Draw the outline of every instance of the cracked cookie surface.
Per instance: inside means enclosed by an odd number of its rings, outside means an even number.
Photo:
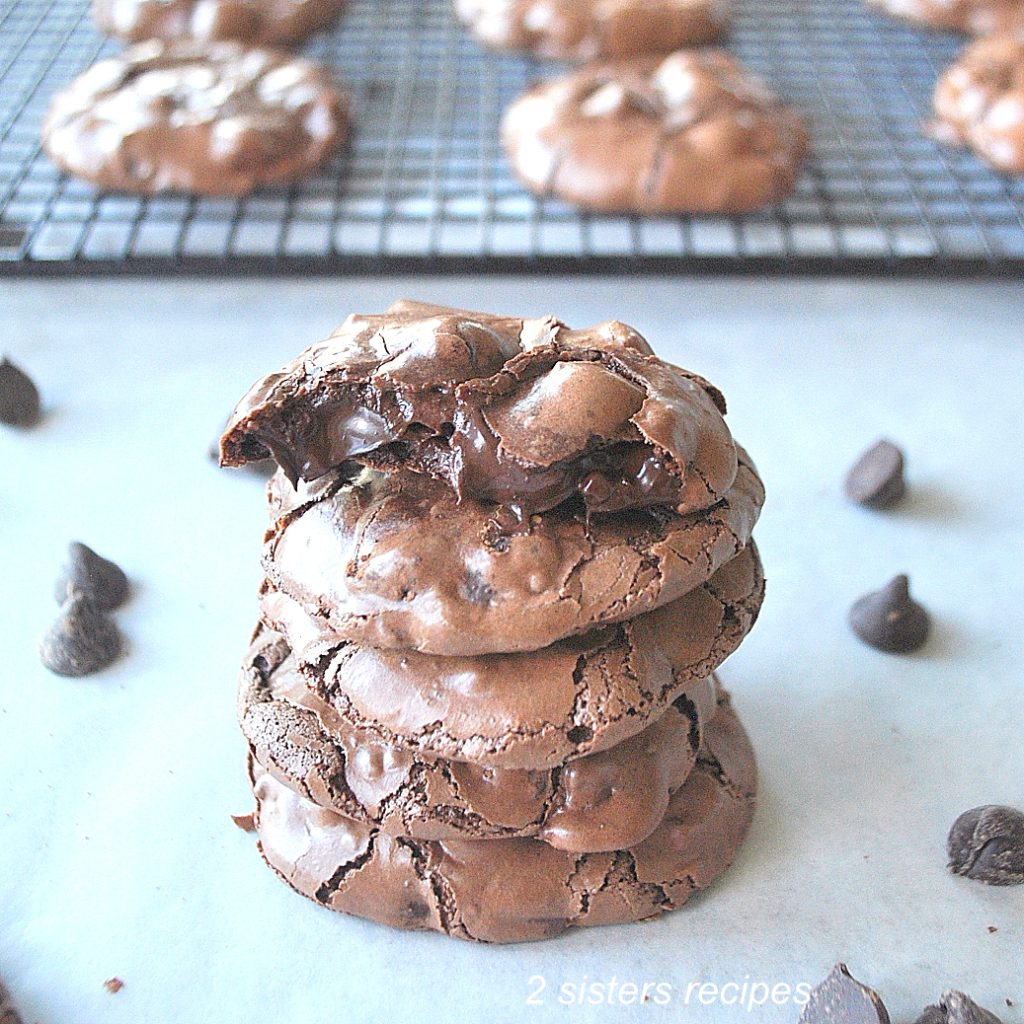
[[[693,770],[704,729],[716,713],[716,687],[713,677],[696,683],[641,732],[610,749],[546,769],[506,769],[437,758],[397,747],[346,723],[303,677],[281,635],[261,627],[247,656],[239,684],[239,720],[254,759],[280,781],[318,805],[394,835],[425,839],[487,839],[535,836],[560,849],[572,851],[612,850],[635,845],[652,833],[666,813],[670,796]]]
[[[185,39],[209,41],[231,40],[258,45],[286,45],[296,43],[333,23],[345,6],[344,0],[92,0],[93,17],[99,30],[129,42],[157,39],[167,41]]]
[[[455,0],[456,14],[481,44],[497,49],[526,51],[541,57],[557,59],[585,60],[664,52],[713,41],[726,31],[729,19],[728,0]]]
[[[346,643],[325,650],[314,663],[303,657],[303,631],[310,618],[286,597],[263,605],[264,620],[286,637],[311,687],[345,723],[395,747],[492,767],[543,769],[617,745],[645,728],[678,697],[707,676],[739,646],[756,619],[764,594],[764,577],[753,544],[722,566],[710,579],[677,600],[645,614],[535,651],[517,654],[446,657]]]
[[[935,122],[931,125],[931,133],[941,141],[970,148],[996,169],[1011,175],[1024,176],[1024,7],[1021,7],[1021,31],[1015,36],[1007,35],[981,39],[970,45],[940,77],[934,95]]]
[[[273,455],[291,482],[316,480],[350,460],[385,470],[411,470],[444,481],[458,496],[504,505],[508,518],[519,521],[574,499],[594,514],[665,505],[685,515],[713,506],[733,485],[737,470],[737,450],[724,420],[725,400],[706,380],[658,359],[635,329],[613,321],[576,331],[552,317],[529,319],[496,316],[402,300],[378,316],[351,315],[329,338],[312,346],[278,372],[259,380],[235,408],[221,441],[222,464],[236,465]]]
[[[59,168],[106,189],[147,194],[175,191],[211,195],[240,195],[263,185],[293,180],[323,163],[346,136],[350,102],[326,69],[279,51],[246,47],[233,42],[162,42],[151,39],[95,64],[53,97],[42,127],[43,147]]]
[[[554,196],[587,209],[639,213],[743,213],[777,202],[791,191],[809,145],[805,121],[771,92],[764,82],[722,51],[679,51],[664,58],[650,57],[590,64],[567,76],[537,85],[513,102],[504,116],[500,135],[512,170],[528,189],[542,196]]]
[[[429,841],[395,837],[315,805],[279,782],[255,762],[251,766],[260,849],[268,864],[294,889],[327,907],[402,928],[440,931],[459,938],[491,942],[516,942],[547,938],[572,927],[644,920],[684,905],[695,892],[709,886],[732,861],[747,832],[753,814],[756,783],[754,755],[742,727],[723,694],[719,710],[707,728],[696,768],[672,797],[666,817],[646,840],[627,850],[573,854],[534,839],[457,840]]]
[[[263,614],[271,626],[289,612],[272,607],[277,592],[302,605],[308,621],[284,629],[302,661],[312,661],[341,639],[379,647],[454,656],[531,651],[610,623],[615,623],[669,603],[702,584],[747,545],[765,495],[759,478],[742,451],[736,481],[721,501],[701,515],[685,517],[660,509],[591,518],[563,509],[507,525],[495,509],[464,498],[460,503],[450,489],[424,476],[363,472],[351,479],[342,473],[295,491],[279,473],[270,482],[272,525],[262,562],[268,580],[262,599]]]

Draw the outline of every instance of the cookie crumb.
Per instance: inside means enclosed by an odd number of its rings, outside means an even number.
[[[995,934],[998,930],[999,929],[995,926],[988,925],[990,926],[987,926],[987,931],[991,934]]]
[[[124,982],[119,978],[115,976],[104,981],[103,986],[107,992],[114,994],[120,991],[124,986]]]
[[[250,833],[255,832],[255,827],[254,816],[252,812],[242,815],[230,815],[231,819],[236,826],[243,831]]]

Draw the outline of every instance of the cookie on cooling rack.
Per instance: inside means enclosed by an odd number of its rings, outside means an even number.
[[[1024,29],[1024,2],[1020,0],[867,0],[870,6],[894,17],[940,31],[961,32],[979,36],[985,36],[994,33]]]
[[[808,137],[805,121],[732,57],[720,51],[680,51],[667,56],[590,64],[566,77],[543,83],[526,92],[509,107],[502,122],[502,142],[513,170],[526,187],[540,195],[557,197],[590,210],[643,213],[743,213],[776,202],[791,191],[807,149]]]
[[[266,184],[290,181],[306,174],[324,162],[346,136],[350,102],[324,68],[279,51],[245,47],[236,43],[163,42],[152,40],[96,64],[54,97],[42,127],[43,145],[50,158],[63,170],[110,190],[150,194],[179,191],[210,195],[240,195]]]
[[[345,0],[92,0],[93,17],[100,31],[128,41],[196,39],[205,41],[232,40],[261,45],[285,45],[299,42],[332,24],[345,6]]]
[[[979,40],[970,45],[939,79],[934,96],[935,121],[930,127],[933,135],[941,141],[970,148],[995,168],[1009,175],[1024,175],[1024,34],[1013,36],[996,36]]]
[[[720,38],[729,25],[729,0],[455,0],[457,15],[479,42],[494,49],[527,51],[539,56],[557,59],[585,60],[670,52],[681,47],[706,43]]]

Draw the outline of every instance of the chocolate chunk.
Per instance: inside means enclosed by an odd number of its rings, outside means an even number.
[[[895,577],[882,589],[859,598],[851,607],[848,618],[852,630],[865,643],[880,650],[892,653],[908,653],[918,649],[925,643],[930,631],[930,618],[925,609],[910,597],[908,576],[902,574]]]
[[[992,885],[1012,885],[1024,883],[1024,813],[1011,807],[998,805],[985,805],[968,810],[959,816],[951,827],[947,842],[950,872]]]
[[[845,482],[845,493],[853,501],[872,508],[887,508],[898,502],[905,494],[904,467],[904,455],[900,448],[889,440],[881,439],[864,452],[848,472]]]
[[[230,815],[231,819],[236,826],[243,831],[251,833],[255,831],[254,816],[252,812],[244,815]]]
[[[128,580],[122,569],[113,562],[102,557],[86,545],[76,541],[70,544],[68,559],[55,585],[55,595],[58,603],[63,603],[71,591],[75,591],[87,597],[98,610],[110,612],[126,602],[130,589]]]
[[[938,1005],[928,1005],[914,1024],[1002,1024],[999,1018],[989,1011],[981,1007],[963,993],[958,991],[946,991],[941,995]]]
[[[103,986],[108,993],[115,994],[121,990],[124,986],[124,982],[119,977],[111,977],[104,981]]]
[[[41,641],[40,652],[44,665],[54,673],[65,676],[79,677],[98,672],[113,662],[122,650],[122,638],[116,624],[99,609],[88,596],[73,590],[62,606],[60,616]]]
[[[877,993],[853,978],[845,964],[837,963],[825,980],[812,990],[810,997],[799,1018],[800,1024],[889,1024],[889,1014]]]
[[[0,422],[11,426],[28,427],[36,424],[40,417],[40,398],[38,390],[30,378],[18,367],[4,357],[0,363]]]
[[[22,1019],[15,1006],[9,992],[0,980],[0,1024],[22,1024]]]

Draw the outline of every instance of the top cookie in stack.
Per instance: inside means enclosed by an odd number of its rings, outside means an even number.
[[[271,525],[264,550],[261,620],[243,670],[238,711],[249,746],[262,853],[291,885],[325,905],[405,927],[432,928],[461,937],[503,942],[543,937],[573,925],[641,919],[679,905],[729,865],[754,808],[754,764],[748,742],[711,673],[747,634],[760,608],[764,576],[750,536],[764,497],[756,471],[725,425],[723,396],[704,379],[657,359],[639,333],[617,321],[575,331],[551,317],[527,321],[399,301],[381,316],[351,316],[335,333],[256,385],[237,407],[222,439],[222,461],[233,466],[272,455],[282,468],[269,486]]]

